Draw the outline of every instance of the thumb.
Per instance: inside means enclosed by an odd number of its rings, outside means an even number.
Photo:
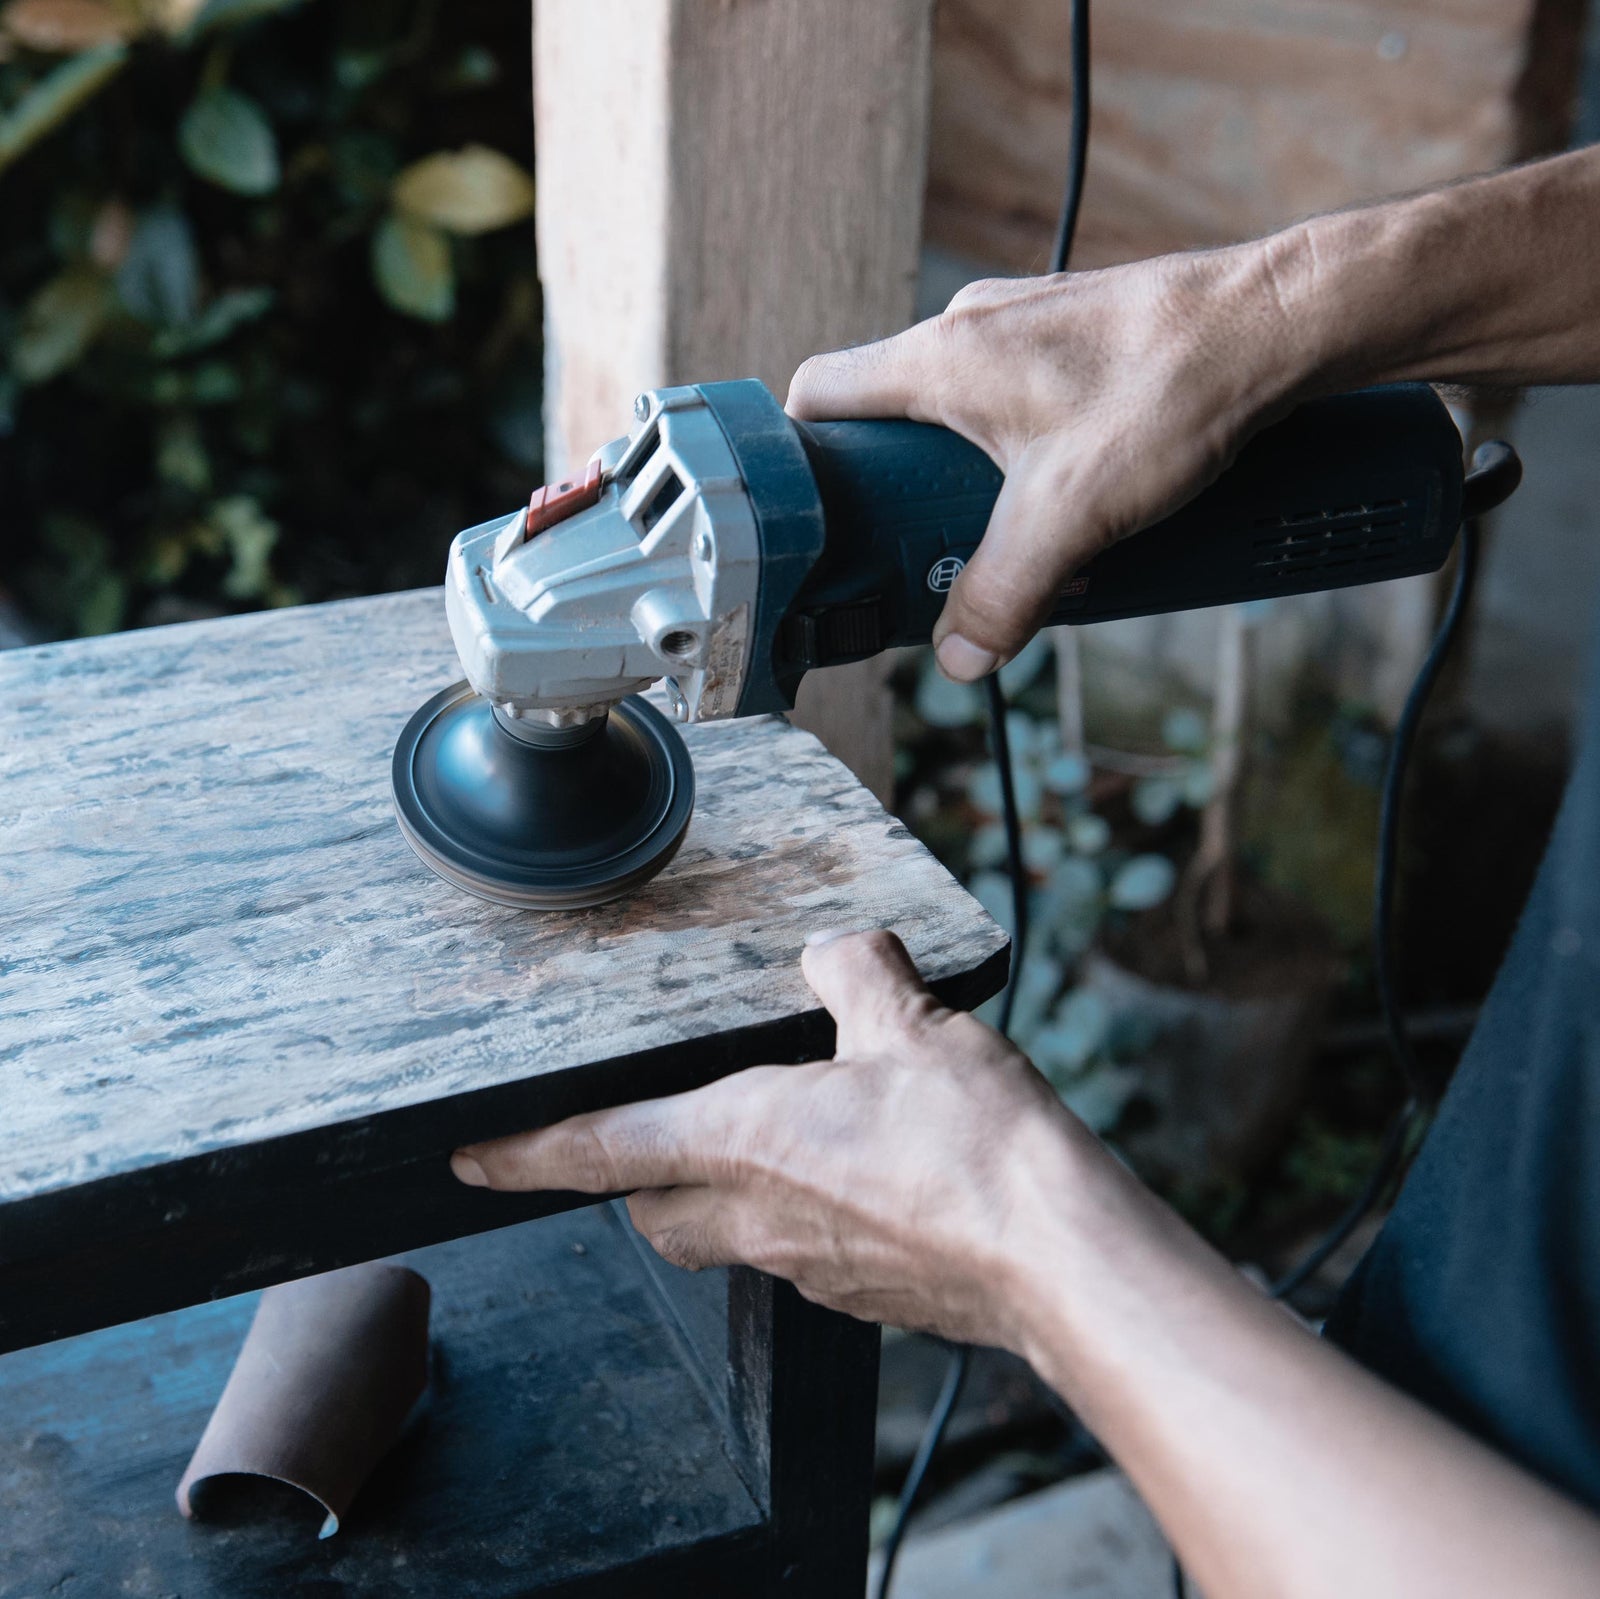
[[[1024,452],[1008,471],[981,542],[952,587],[932,635],[939,665],[946,676],[962,682],[976,681],[1011,659],[1043,624],[1075,569],[1094,555],[1105,541],[1093,518],[1076,514],[1070,477],[1046,456]]]
[[[802,953],[802,969],[808,983],[837,1022],[836,1056],[878,1054],[904,1037],[913,1027],[939,1013],[941,1008],[922,982],[901,940],[890,931],[874,930],[864,932],[814,935]]]

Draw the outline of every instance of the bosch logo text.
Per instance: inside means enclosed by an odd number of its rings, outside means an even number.
[[[964,558],[952,556],[946,556],[937,561],[929,570],[926,581],[929,589],[937,593],[944,593],[950,589],[965,566]]]

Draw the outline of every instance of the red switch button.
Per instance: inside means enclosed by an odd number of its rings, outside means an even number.
[[[580,480],[575,478],[544,486],[535,491],[530,501],[524,528],[524,542],[582,510],[597,504],[602,486],[602,471],[600,461],[590,462],[586,475]]]

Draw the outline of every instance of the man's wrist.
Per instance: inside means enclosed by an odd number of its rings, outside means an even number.
[[[1584,151],[1382,204],[1316,217],[1259,243],[1266,259],[1293,265],[1282,273],[1288,341],[1303,395],[1402,380],[1506,387],[1591,380],[1600,358],[1600,292],[1587,265],[1600,241],[1600,151]]]
[[[1072,1303],[1071,1281],[1082,1274],[1085,1254],[1097,1247],[1119,1198],[1118,1176],[1126,1176],[1112,1154],[1061,1107],[1040,1116],[1012,1140],[1007,1201],[1009,1221],[999,1241],[1000,1256],[994,1276],[1004,1307],[1002,1319],[1007,1347],[1027,1360],[1047,1381],[1059,1387],[1062,1344],[1070,1330],[1064,1309]]]

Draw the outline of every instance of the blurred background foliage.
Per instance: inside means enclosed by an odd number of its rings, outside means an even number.
[[[481,0],[8,0],[0,9],[0,487],[5,508],[0,583],[41,635],[58,636],[437,582],[453,532],[521,500],[541,478],[541,318],[535,260],[527,8]]]

